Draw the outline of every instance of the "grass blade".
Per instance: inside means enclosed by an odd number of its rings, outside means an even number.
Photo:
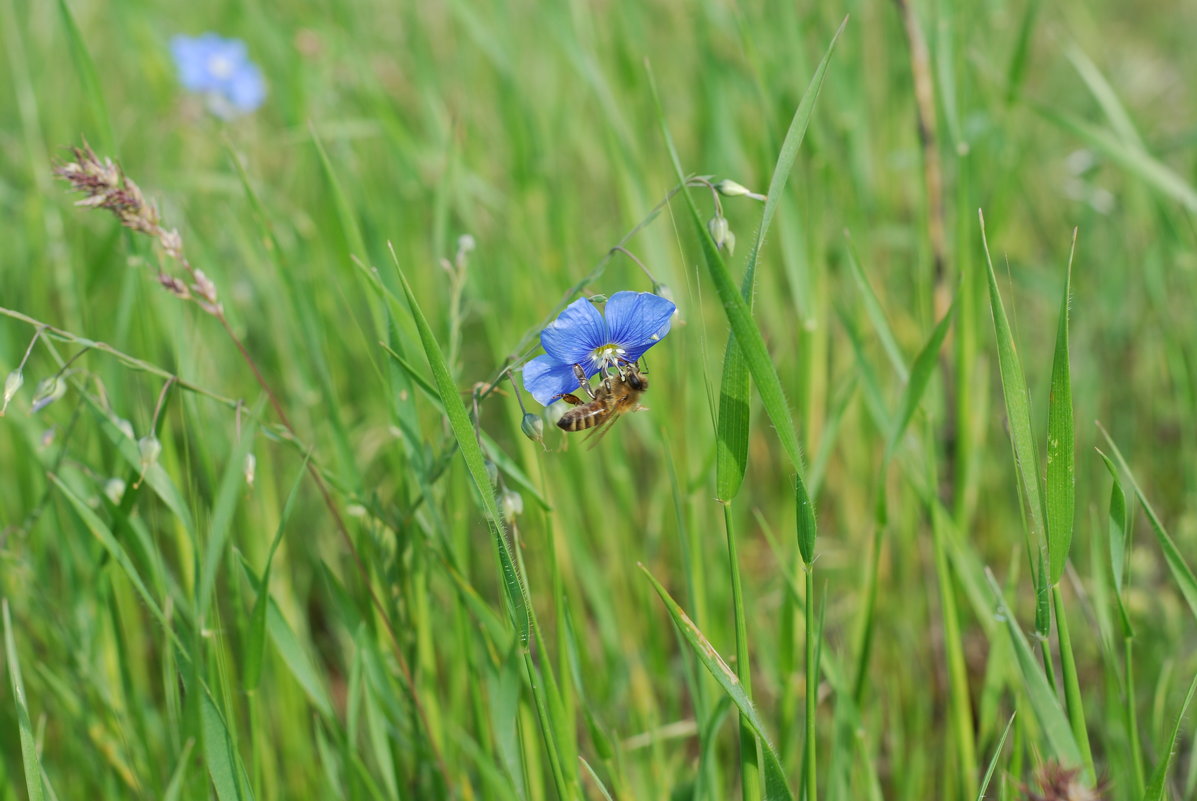
[[[1073,534],[1075,503],[1075,437],[1069,360],[1068,329],[1072,266],[1078,232],[1074,229],[1060,310],[1052,373],[1049,401],[1046,479],[1046,528],[1049,563],[1049,583],[1055,585],[1060,581],[1068,555]]]
[[[991,309],[997,342],[1000,374],[1018,477],[1029,517],[1031,541],[1037,548],[1042,546],[1044,532],[1043,509],[1031,423],[1027,386],[1010,325],[1000,295],[985,233],[984,217],[979,212],[982,240],[986,257]]]
[[[1050,751],[1065,767],[1079,767],[1082,763],[1080,752],[1068,720],[1060,706],[1058,700],[1034,655],[1028,642],[1012,613],[1006,606],[999,587],[992,575],[987,571],[993,597],[998,605],[997,614],[1006,624],[1013,645],[1024,686],[1036,717],[1046,736]]]
[[[1099,423],[1099,428],[1107,441],[1119,465],[1130,481],[1131,485],[1147,516],[1173,577],[1192,612],[1197,618],[1197,579],[1183,557],[1174,541],[1163,526],[1139,485],[1117,446],[1106,430]]]
[[[219,801],[251,801],[253,796],[239,756],[232,741],[226,724],[207,688],[201,686],[201,708],[205,761]]]
[[[1161,801],[1165,796],[1165,787],[1168,770],[1175,756],[1177,742],[1184,717],[1197,689],[1197,675],[1189,688],[1177,717],[1167,746],[1143,796],[1143,801]]]
[[[1014,722],[1017,713],[1012,714],[995,748],[978,791],[977,801],[983,801],[986,792],[995,770],[1005,744]]]
[[[887,444],[884,461],[888,464],[909,423],[918,407],[931,375],[938,362],[939,352],[955,314],[956,304],[953,302],[916,358],[906,387],[903,395],[901,407]]]
[[[46,798],[42,778],[42,770],[26,701],[25,690],[13,634],[8,600],[4,599],[2,603],[4,630],[4,645],[8,663],[10,681],[14,697],[24,771],[26,789],[29,801],[42,801]]]
[[[645,566],[639,566],[662,599],[677,628],[695,655],[741,712],[742,717],[756,733],[764,755],[765,799],[769,801],[793,801],[793,796],[788,787],[785,776],[775,749],[764,732],[762,723],[752,702],[744,691],[739,679],[693,622]]]
[[[390,247],[391,255],[427,358],[444,411],[465,462],[496,544],[502,569],[504,594],[510,618],[523,649],[528,647],[531,625],[527,590],[516,570],[514,558],[507,540],[492,485],[485,466],[485,458],[478,443],[467,411],[445,362],[443,354],[403,272],[394,249]],[[394,299],[386,289],[381,287],[390,301]]]
[[[738,494],[746,470],[750,412],[749,399],[749,372],[734,331],[729,336],[725,352],[719,398],[716,470],[716,497],[726,503]],[[760,252],[810,122],[833,51],[846,23],[846,18],[837,31],[811,79],[795,112],[779,153],[771,178],[760,225],[750,253],[740,291],[750,313],[755,285],[755,274]]]

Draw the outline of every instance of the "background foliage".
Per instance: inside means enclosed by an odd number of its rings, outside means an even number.
[[[0,373],[17,367],[41,322],[60,329],[35,343],[0,433],[0,585],[5,631],[0,717],[0,798],[602,798],[726,798],[757,789],[751,730],[739,738],[725,693],[674,626],[642,563],[734,669],[751,662],[751,694],[792,792],[801,796],[806,731],[815,732],[819,794],[829,798],[975,798],[990,767],[989,797],[1011,798],[1050,759],[1082,768],[1079,780],[1107,779],[1110,798],[1197,797],[1191,733],[1179,717],[1194,670],[1192,553],[1197,542],[1196,193],[1195,4],[991,0],[913,5],[929,59],[916,69],[901,7],[893,3],[379,3],[0,2]],[[758,263],[752,310],[795,419],[818,523],[813,574],[799,558],[792,465],[754,390],[744,486],[718,519],[715,428],[729,324],[681,195],[627,244],[678,301],[681,319],[652,355],[649,405],[590,451],[548,429],[548,452],[520,435],[521,408],[508,382],[475,406],[471,397],[678,182],[659,122],[669,127],[684,169],[766,190],[793,112],[844,15],[850,14]],[[157,250],[104,215],[75,208],[50,167],[81,139],[120,162],[183,237],[190,259],[216,282],[232,327],[279,396],[299,438],[288,443],[245,361],[212,317],[160,290]],[[1073,228],[1070,395],[1075,408],[1075,531],[1067,569],[1048,603],[1045,539],[1021,500],[1047,476],[1050,389]],[[267,103],[253,115],[221,123],[177,87],[168,39],[210,30],[243,39],[270,83]],[[755,200],[722,199],[738,245],[727,265],[738,284],[762,213]],[[586,292],[653,289],[637,265],[617,254]],[[981,208],[1010,335],[996,338],[977,209]],[[31,413],[36,385],[91,343],[102,344],[71,361],[65,396]],[[914,87],[918,69],[932,88],[934,143],[923,150]],[[118,421],[143,438],[155,423],[163,452],[137,488],[142,459]],[[305,471],[305,457],[324,474],[347,525],[347,541]],[[476,489],[483,457],[498,471],[501,509]],[[538,623],[526,650],[511,627],[524,601]],[[499,542],[524,578],[525,595],[504,584]],[[943,198],[943,274],[936,279],[935,198]],[[1028,430],[1032,457],[1015,465],[1008,442]],[[950,330],[916,361],[954,298]],[[998,352],[1018,353],[1027,394]],[[807,642],[820,657],[819,682],[808,684]],[[693,192],[703,221],[713,213],[710,192]],[[925,181],[930,161],[942,170],[942,193]],[[477,244],[453,271],[461,234]],[[257,459],[252,488],[243,479],[246,452]],[[1148,523],[1131,475],[1157,518]]]

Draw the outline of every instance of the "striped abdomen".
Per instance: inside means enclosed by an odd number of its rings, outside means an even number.
[[[612,411],[609,404],[604,397],[590,402],[570,408],[557,420],[557,426],[566,431],[575,432],[591,428],[601,424],[609,418]]]

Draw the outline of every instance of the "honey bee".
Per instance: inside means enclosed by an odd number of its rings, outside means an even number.
[[[592,399],[586,403],[574,394],[564,394],[560,397],[572,406],[556,423],[563,431],[572,432],[593,429],[586,439],[594,437],[597,442],[623,414],[644,409],[639,402],[641,397],[648,387],[648,378],[635,363],[628,362],[615,368],[615,376],[605,373],[597,391],[591,387],[580,365],[574,365],[574,371],[579,381],[580,388]]]

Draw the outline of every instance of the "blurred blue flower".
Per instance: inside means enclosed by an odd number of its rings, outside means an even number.
[[[185,89],[204,95],[210,111],[221,118],[228,119],[254,110],[262,104],[266,93],[264,80],[260,69],[249,60],[245,43],[235,39],[226,39],[211,32],[197,37],[177,36],[172,38],[170,45],[181,83]]]
[[[528,362],[523,369],[524,388],[541,404],[548,405],[558,396],[579,389],[573,366],[580,365],[588,378],[606,368],[616,368],[620,364],[634,362],[668,333],[676,304],[655,294],[644,292],[621,291],[614,294],[607,300],[602,314],[585,298],[574,301],[541,332],[541,343],[547,353]]]

